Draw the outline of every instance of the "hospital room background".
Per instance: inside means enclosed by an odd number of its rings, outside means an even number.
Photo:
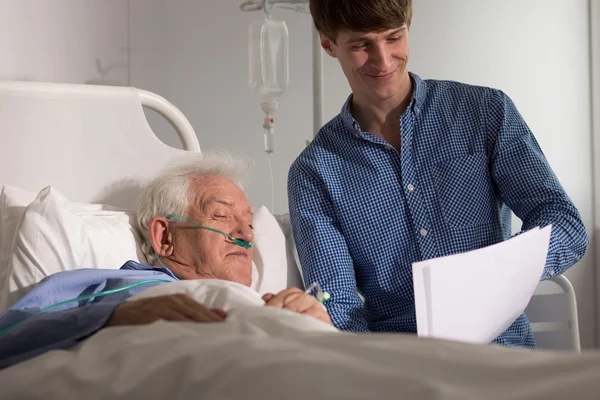
[[[254,161],[253,180],[248,192],[251,204],[272,206],[270,169],[263,143],[263,117],[257,92],[248,86],[248,28],[253,21],[262,18],[262,12],[241,12],[239,0],[0,0],[0,80],[22,80],[128,86],[152,91],[168,99],[186,115],[196,131],[202,149],[224,148],[248,154]],[[600,263],[594,255],[600,212],[600,163],[600,0],[515,0],[493,1],[469,0],[415,0],[411,36],[410,70],[425,78],[447,79],[500,88],[512,98],[537,137],[553,168],[581,213],[593,243],[584,259],[566,273],[577,293],[582,348],[591,348],[600,345],[600,293]],[[271,159],[274,185],[274,213],[287,213],[287,175],[290,164],[313,136],[313,91],[312,26],[309,14],[288,10],[276,10],[273,17],[286,21],[289,32],[289,86],[280,99],[275,131],[276,147]],[[349,92],[349,87],[335,60],[325,56],[323,62],[323,120],[327,121],[338,113]],[[169,125],[160,117],[148,111],[148,120],[160,139],[173,146],[181,147],[179,140]]]

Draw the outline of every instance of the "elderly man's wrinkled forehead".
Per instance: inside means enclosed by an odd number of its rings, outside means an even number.
[[[241,208],[251,214],[251,208],[247,198],[243,190],[235,183],[224,177],[212,175],[203,175],[192,179],[190,183],[190,191],[191,197],[189,207],[201,212],[206,213],[216,206],[221,205],[228,207]]]

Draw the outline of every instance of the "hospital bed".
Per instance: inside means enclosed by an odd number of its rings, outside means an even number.
[[[600,395],[600,353],[532,351],[418,338],[413,335],[387,334],[354,335],[314,326],[305,320],[261,318],[222,324],[156,323],[144,326],[103,329],[71,350],[50,352],[0,372],[0,398],[83,398],[90,399],[173,398],[236,398],[341,399],[366,398],[447,399],[597,399]],[[163,97],[139,89],[25,82],[0,82],[0,185],[11,186],[0,202],[0,248],[0,262],[10,261],[10,271],[0,269],[0,286],[34,284],[53,268],[104,267],[119,268],[118,257],[143,258],[136,246],[137,238],[132,225],[134,203],[142,185],[172,159],[190,152],[201,152],[197,137],[185,116]],[[265,208],[257,208],[256,243],[255,277],[264,290],[301,284],[293,240],[287,216],[271,216]],[[143,106],[159,112],[173,125],[183,144],[184,151],[171,148],[155,137],[144,116]],[[25,212],[44,206],[28,228],[36,239],[28,242]],[[45,204],[48,198],[37,194],[48,185],[58,194],[53,204]],[[115,251],[93,248],[101,243]],[[81,240],[88,232],[95,241]],[[21,251],[21,257],[12,258],[14,251]],[[8,240],[8,224],[13,232]]]

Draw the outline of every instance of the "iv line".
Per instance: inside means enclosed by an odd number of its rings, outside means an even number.
[[[272,153],[267,153],[268,157],[268,161],[270,174],[271,182],[271,214],[276,215],[275,210],[275,201],[274,182],[274,178],[272,164]]]

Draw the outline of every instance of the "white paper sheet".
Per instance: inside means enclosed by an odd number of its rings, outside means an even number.
[[[541,229],[535,228],[509,240],[484,248],[465,253],[413,263],[413,276],[418,335],[474,343],[489,343],[507,329],[525,309],[542,275],[546,260],[551,230],[551,225]]]

